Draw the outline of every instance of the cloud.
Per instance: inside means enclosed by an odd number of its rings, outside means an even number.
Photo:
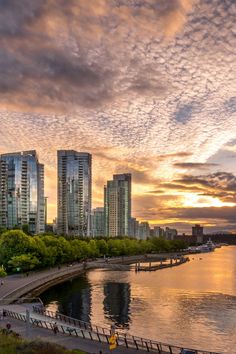
[[[185,208],[175,209],[171,211],[175,213],[175,214],[177,218],[183,219],[187,219],[208,220],[208,219],[214,222],[215,221],[224,221],[227,223],[234,224],[236,229],[236,221],[235,219],[236,207],[224,207],[220,208],[212,207],[206,208],[208,207],[204,208]]]
[[[174,113],[174,117],[177,121],[181,123],[186,123],[189,119],[190,121],[192,114],[193,110],[193,106],[190,102],[189,104],[187,104],[178,108],[178,110]]]
[[[152,201],[158,211],[168,209],[174,201],[180,208],[184,201],[183,194],[192,193],[206,200],[210,195],[223,201],[235,201],[232,184],[227,191],[226,184],[230,182],[225,178],[225,187],[217,176],[203,176],[204,167],[215,167],[207,160],[236,137],[234,99],[236,90],[234,85],[235,57],[233,50],[235,13],[234,1],[206,0],[187,1],[183,0],[89,0],[7,0],[0,0],[0,152],[37,149],[41,161],[46,164],[47,178],[46,192],[52,205],[56,205],[56,149],[74,149],[80,151],[89,151],[93,153],[94,206],[102,204],[103,184],[116,172],[132,172],[135,186],[134,197],[144,194],[146,206],[152,207]],[[177,175],[178,169],[189,169],[197,175],[187,179]],[[228,172],[232,171],[234,152],[228,159]],[[153,197],[148,191],[156,191],[162,199],[147,199]],[[133,210],[141,210],[142,200],[138,198]],[[221,158],[220,166],[224,171],[225,159]],[[55,207],[49,211],[55,217]],[[194,177],[199,179],[193,183]]]
[[[19,36],[23,35],[25,26],[31,23],[40,15],[42,7],[44,0],[31,1],[27,0],[21,0],[20,2],[16,0],[0,0],[0,36],[8,36],[10,37],[15,36]]]
[[[236,176],[231,173],[223,172],[217,172],[207,175],[201,175],[197,176],[185,175],[181,178],[175,180],[175,182],[180,183],[187,185],[198,185],[202,187],[214,188],[230,192],[236,192]]]
[[[1,51],[0,55],[2,75],[0,77],[0,90],[4,93],[0,100],[0,106],[4,107],[7,100],[11,101],[12,109],[17,109],[17,105],[32,109],[41,111],[53,109],[62,112],[65,108],[70,111],[80,106],[91,107],[99,107],[108,101],[132,91],[141,95],[147,95],[151,93],[157,96],[162,95],[167,89],[166,81],[163,75],[150,67],[149,73],[150,79],[144,75],[135,71],[130,79],[130,84],[122,85],[123,77],[115,74],[118,63],[117,55],[121,56],[130,45],[129,37],[140,35],[147,36],[153,34],[172,32],[174,30],[169,28],[170,22],[175,21],[179,23],[173,32],[180,28],[191,6],[180,0],[156,1],[139,1],[135,4],[131,1],[122,2],[114,0],[109,2],[102,0],[79,1],[71,0],[24,0],[20,2],[15,0],[1,0],[0,5],[0,35]],[[129,65],[133,58],[128,58]],[[142,67],[137,62],[137,68]]]
[[[201,170],[210,169],[208,168],[219,166],[218,164],[214,163],[203,163],[183,162],[181,163],[174,163],[173,166],[178,168],[185,169],[194,169]]]
[[[236,95],[235,97],[231,97],[230,99],[225,102],[225,106],[228,111],[233,114],[234,113],[236,113]]]

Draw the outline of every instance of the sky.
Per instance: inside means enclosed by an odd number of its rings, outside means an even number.
[[[48,197],[49,222],[56,216],[56,152],[59,148],[90,152],[93,156],[93,207],[103,206],[103,185],[116,173],[132,172],[132,215],[142,221],[147,220],[153,225],[177,227],[180,232],[190,232],[192,224],[202,223],[207,231],[236,231],[236,86],[235,29],[236,0],[20,0],[0,0],[0,153],[37,149],[40,161],[45,164],[45,190]]]

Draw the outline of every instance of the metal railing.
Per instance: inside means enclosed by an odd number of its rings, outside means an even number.
[[[76,331],[82,331],[82,335],[85,339],[84,333],[89,332],[88,339],[97,340],[100,342],[108,343],[111,333],[110,329],[98,326],[76,319],[67,316],[62,314],[33,306],[33,309],[36,313],[51,318],[49,319],[58,320],[74,327],[71,327],[77,336]],[[117,332],[117,343],[118,345],[139,350],[145,350],[148,352],[153,351],[159,354],[180,354],[183,349],[183,347],[176,346],[152,340],[131,335]],[[195,349],[187,349],[197,354],[216,354],[218,353],[201,350]],[[73,335],[74,333],[69,333]]]
[[[44,308],[44,305],[42,301],[39,297],[21,297],[19,298],[8,298],[0,299],[0,306],[8,305],[9,303],[22,304],[27,303],[25,304],[30,304],[34,303],[36,308],[36,306],[39,307]]]

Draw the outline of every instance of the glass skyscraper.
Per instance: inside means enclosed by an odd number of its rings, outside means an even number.
[[[15,227],[21,227],[26,224],[30,233],[35,234],[41,233],[45,231],[44,208],[44,165],[39,163],[36,151],[28,151],[4,154],[0,155],[0,227],[11,229]]]
[[[112,181],[108,181],[106,186],[104,188],[104,202],[105,232],[106,236],[112,236],[110,237],[121,236],[128,236],[130,233],[131,209],[131,174],[127,173],[125,174],[120,174],[114,175]]]
[[[94,237],[103,236],[105,235],[104,224],[104,209],[103,207],[100,207],[93,209],[91,216],[91,236]]]
[[[92,158],[91,154],[83,152],[78,152],[71,150],[59,150],[57,156],[58,154],[58,198],[57,202],[58,206],[57,229],[58,234],[81,236],[90,236],[90,226],[91,204],[92,195],[91,190],[92,178],[91,174],[92,164]]]

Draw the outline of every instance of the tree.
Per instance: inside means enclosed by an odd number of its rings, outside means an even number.
[[[32,237],[26,235],[20,230],[12,230],[4,233],[0,236],[0,264],[4,264],[2,265],[7,268],[9,260],[11,260],[12,257],[21,255],[30,252],[32,247]]]
[[[96,240],[97,246],[99,250],[100,255],[107,255],[108,253],[108,247],[107,242],[103,239],[98,239],[100,240]]]
[[[39,266],[40,262],[34,255],[30,254],[23,254],[21,255],[12,257],[10,261],[8,261],[8,266],[16,270],[18,267],[21,271],[25,272],[29,271]]]
[[[0,227],[0,235],[6,232],[8,230],[6,228]]]
[[[6,272],[3,268],[0,268],[0,277],[4,277],[8,274]]]
[[[26,235],[30,235],[29,229],[29,225],[27,224],[23,224],[22,226],[22,230]]]

